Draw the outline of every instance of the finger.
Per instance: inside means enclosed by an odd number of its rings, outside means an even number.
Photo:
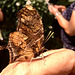
[[[49,11],[51,11],[51,5],[48,6]]]
[[[54,5],[55,8],[58,9],[58,5]]]
[[[62,9],[66,9],[66,7],[61,5],[57,8]]]
[[[53,12],[52,8],[48,8],[51,14],[52,12],[53,14]]]
[[[60,10],[63,12],[66,10],[64,9]]]

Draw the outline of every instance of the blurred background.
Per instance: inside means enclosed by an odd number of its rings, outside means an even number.
[[[1,47],[3,45],[7,45],[8,41],[9,34],[14,31],[16,30],[16,28],[18,21],[16,14],[18,11],[24,7],[25,7],[27,0],[0,0],[0,9],[1,7],[0,11],[4,12],[2,13],[4,14],[0,13],[1,14],[5,17],[4,18],[3,20],[1,17],[0,15],[1,22],[0,20],[0,43]],[[55,16],[50,13],[49,12],[46,4],[44,0],[31,0],[31,4],[35,9],[36,7],[36,9],[40,15],[41,16],[44,27],[44,33],[45,39],[48,34],[50,30],[51,31],[55,33],[53,35],[45,45],[46,48],[49,49],[55,49],[62,48],[63,44],[62,46],[62,42],[60,36],[60,26],[58,24],[57,19],[56,21]],[[0,73],[4,67],[5,68],[8,64],[9,60],[9,54],[8,50],[5,49],[5,50],[0,51]],[[55,5],[57,4],[58,5],[65,5],[67,8],[72,2],[73,1],[75,0],[50,0],[50,4],[51,3]]]

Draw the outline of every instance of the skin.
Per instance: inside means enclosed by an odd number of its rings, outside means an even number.
[[[2,71],[0,75],[75,75],[75,52],[71,50],[67,49],[57,49],[59,50],[54,50],[48,51],[42,54],[44,55],[42,56],[46,55],[47,55],[47,56],[41,59],[32,60],[31,62],[15,62],[10,64]]]
[[[57,6],[59,5],[54,5],[54,6],[56,9],[62,11],[60,12],[64,12],[66,9],[66,7],[62,5]]]
[[[3,13],[0,7],[0,22],[4,21],[3,20]]]
[[[59,24],[65,31],[69,36],[74,36],[75,34],[75,10],[72,11],[72,13],[70,21],[66,20],[62,15],[63,14],[56,15],[57,12],[58,14],[60,10],[61,12],[65,11],[66,7],[61,5],[57,6],[59,5],[56,5],[52,6],[54,5],[49,5],[48,8],[50,12],[51,13],[55,15],[57,20]]]

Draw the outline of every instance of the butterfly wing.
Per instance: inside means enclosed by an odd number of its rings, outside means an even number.
[[[44,48],[43,46],[44,36],[44,31],[41,17],[40,16],[38,13],[38,11],[30,5],[26,5],[25,7],[20,10],[17,14],[18,18],[18,24],[16,32],[10,34],[9,39],[10,43],[9,41],[9,46],[12,46],[8,48],[11,48],[10,53],[11,53],[10,56],[11,56],[10,60],[13,61],[11,60],[16,61],[20,61],[24,60],[24,61],[28,59],[30,59],[37,56],[38,54],[39,56],[39,52],[43,52]],[[22,38],[27,38],[25,40]]]

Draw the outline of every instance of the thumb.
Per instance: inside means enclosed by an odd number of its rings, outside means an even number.
[[[48,5],[48,8],[51,13],[52,10],[52,6],[50,5]]]

